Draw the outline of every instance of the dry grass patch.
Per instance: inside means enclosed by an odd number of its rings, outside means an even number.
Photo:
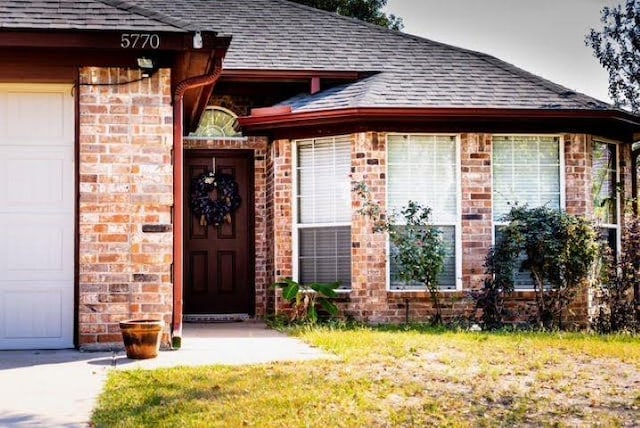
[[[367,328],[341,329],[318,328],[294,331],[301,339],[338,355],[341,360],[234,367],[181,368],[151,371],[112,372],[93,418],[97,426],[225,426],[295,427],[480,426],[574,426],[579,425],[634,426],[640,418],[640,338],[602,337],[568,334],[514,334],[458,333],[415,329],[386,331]]]

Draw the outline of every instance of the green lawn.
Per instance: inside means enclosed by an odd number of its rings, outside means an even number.
[[[636,426],[640,421],[640,338],[591,336],[575,334],[507,333],[497,334],[454,332],[414,329],[337,329],[320,328],[293,331],[303,340],[338,356],[338,360],[317,361],[236,367],[181,368],[152,371],[120,371],[111,373],[93,418],[96,426],[141,427],[189,427],[373,427],[402,426]]]

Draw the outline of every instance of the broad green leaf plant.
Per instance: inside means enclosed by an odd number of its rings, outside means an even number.
[[[289,321],[313,324],[317,323],[319,319],[318,308],[322,308],[332,317],[337,316],[339,311],[337,306],[330,300],[339,296],[336,291],[339,287],[339,282],[329,283],[321,283],[301,284],[291,279],[285,279],[275,285],[282,288],[282,297],[291,304],[292,310]]]

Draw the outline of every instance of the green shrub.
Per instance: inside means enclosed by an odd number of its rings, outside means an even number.
[[[545,207],[531,208],[524,206],[514,206],[504,219],[509,223],[501,228],[501,237],[487,256],[486,266],[487,272],[490,276],[483,291],[485,297],[483,310],[487,311],[484,316],[489,327],[501,325],[503,313],[503,296],[514,291],[514,274],[516,269],[528,271],[532,279],[535,296],[536,311],[534,322],[547,329],[562,328],[562,314],[571,301],[575,298],[578,290],[591,277],[593,265],[599,252],[597,234],[592,224],[585,219]]]

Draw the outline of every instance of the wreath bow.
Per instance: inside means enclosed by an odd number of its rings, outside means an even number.
[[[210,171],[202,174],[191,181],[191,208],[194,215],[200,219],[200,223],[204,228],[209,224],[218,226],[225,222],[231,223],[231,214],[240,206],[241,202],[238,189],[238,185],[231,175],[222,173],[217,174]],[[215,190],[217,191],[217,198],[213,199],[208,195]]]

